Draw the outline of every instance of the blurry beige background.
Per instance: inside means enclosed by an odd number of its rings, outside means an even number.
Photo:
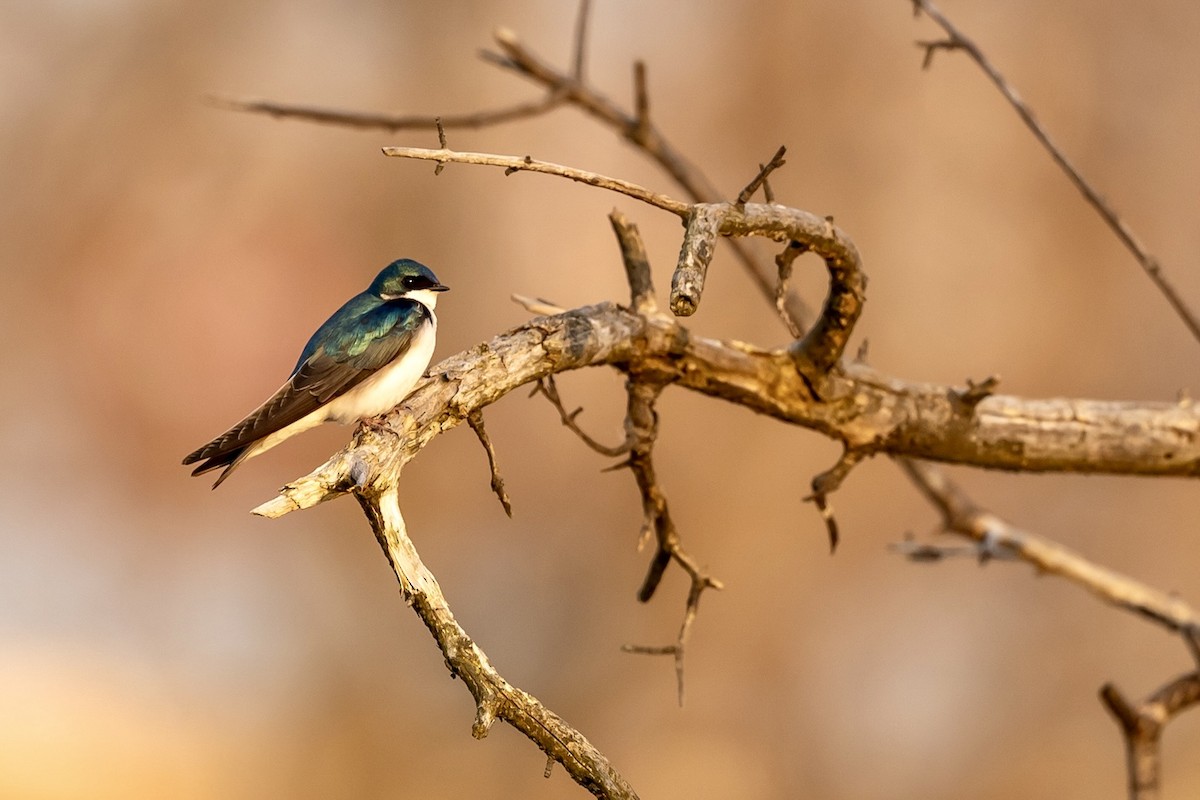
[[[354,502],[342,501],[269,523],[246,513],[344,443],[350,431],[329,426],[254,460],[215,494],[178,464],[181,456],[235,421],[279,385],[311,330],[394,257],[418,257],[454,288],[441,305],[439,359],[525,320],[509,293],[536,295],[570,306],[627,296],[606,213],[616,204],[642,225],[663,287],[678,249],[678,222],[625,199],[548,177],[403,162],[380,156],[383,144],[435,145],[434,134],[359,132],[215,110],[202,102],[207,92],[370,110],[454,114],[531,98],[537,90],[475,58],[501,24],[560,64],[568,58],[575,4],[558,0],[477,3],[58,1],[0,6],[0,239],[5,379],[0,438],[0,796],[18,798],[582,797],[560,770],[544,781],[542,756],[509,728],[471,740],[472,704],[408,609]],[[705,597],[688,660],[688,706],[677,709],[670,662],[621,654],[622,642],[665,643],[675,634],[686,587],[675,573],[648,607],[633,598],[647,559],[633,550],[641,512],[632,480],[574,440],[545,402],[511,395],[487,413],[517,514],[508,521],[489,492],[485,458],[468,429],[442,436],[405,473],[405,510],[415,539],[462,621],[507,676],[580,727],[646,797],[1122,797],[1122,745],[1095,692],[1108,679],[1138,698],[1190,666],[1184,647],[1158,629],[1019,565],[907,565],[885,549],[908,531],[927,535],[936,517],[886,459],[864,464],[835,499],[845,541],[832,559],[816,512],[800,502],[812,475],[832,463],[837,448],[818,437],[676,389],[663,398],[659,468],[690,550],[729,587]],[[876,367],[907,379],[953,382],[999,373],[1009,394],[1167,400],[1194,383],[1200,348],[975,67],[946,53],[924,74],[913,40],[937,35],[903,0],[820,0],[698,7],[683,0],[595,0],[587,68],[596,85],[627,104],[632,60],[647,60],[655,122],[732,196],[781,142],[790,162],[772,181],[780,201],[836,218],[863,251],[872,283],[861,329]],[[1185,0],[1140,3],[945,0],[944,9],[986,48],[1089,177],[1122,209],[1194,305],[1200,305],[1200,4]],[[1200,603],[1200,504],[1194,482],[1011,475],[954,470],[983,505],[1152,584]],[[640,155],[574,110],[486,131],[451,132],[451,146],[561,161],[675,191]],[[779,346],[786,334],[732,260],[718,257],[694,331]],[[621,380],[611,372],[565,375],[559,387],[596,437],[620,438]],[[1165,798],[1200,794],[1200,713],[1171,725],[1165,741]],[[803,260],[801,285],[820,301],[819,264]]]

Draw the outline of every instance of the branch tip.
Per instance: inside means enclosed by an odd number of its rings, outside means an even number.
[[[734,204],[739,208],[743,207],[760,187],[765,187],[768,176],[775,170],[783,166],[786,162],[783,157],[786,152],[786,147],[781,145],[766,165],[759,164],[759,173],[740,191]],[[765,189],[769,202],[771,201],[769,189]]]

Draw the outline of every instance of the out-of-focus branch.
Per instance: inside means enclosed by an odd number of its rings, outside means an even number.
[[[1162,294],[1195,338],[1200,342],[1200,321],[1166,276],[1158,260],[1148,252],[1130,226],[1084,177],[1052,139],[1036,118],[1033,112],[1003,75],[991,62],[975,42],[962,33],[930,0],[909,0],[913,5],[915,14],[923,13],[944,30],[948,38],[943,40],[919,43],[925,50],[924,68],[930,67],[934,52],[939,49],[964,51],[978,65],[1006,99],[1042,146],[1122,243],[1133,255],[1140,266]]]
[[[1112,683],[1106,684],[1100,691],[1100,697],[1121,728],[1126,748],[1129,796],[1131,800],[1153,800],[1159,796],[1160,772],[1160,748],[1161,736],[1168,722],[1182,711],[1200,704],[1200,672],[1194,672],[1179,677],[1160,688],[1140,704],[1133,704],[1122,695]]]
[[[210,106],[227,110],[265,114],[280,119],[293,119],[317,123],[364,129],[380,129],[392,132],[407,130],[430,130],[435,128],[438,115],[392,114],[301,105],[254,98],[239,98],[211,95],[204,98]],[[440,115],[442,125],[448,129],[477,129],[535,116],[550,111],[567,101],[563,95],[549,94],[543,98],[502,108],[455,115]]]
[[[1007,552],[1032,565],[1041,573],[1059,575],[1081,586],[1107,602],[1155,621],[1180,634],[1200,629],[1200,615],[1183,599],[1157,590],[1130,577],[1098,565],[1059,544],[1016,528],[995,515],[978,508],[942,471],[934,471],[922,461],[908,460],[901,465],[906,471],[920,478],[918,485],[932,484],[927,498],[941,511],[945,529],[967,536],[979,543],[985,556],[999,552]],[[931,553],[911,549],[909,555],[922,559]]]

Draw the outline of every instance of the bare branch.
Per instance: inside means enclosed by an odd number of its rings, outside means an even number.
[[[774,304],[778,314],[794,339],[798,339],[803,335],[803,331],[787,309],[786,302],[789,295],[788,282],[792,274],[795,260],[801,255],[808,251],[808,247],[800,241],[790,240],[786,248],[778,254],[775,259],[778,270],[778,278],[774,294]]]
[[[1146,250],[1130,226],[1080,173],[1037,120],[1031,108],[1022,100],[1017,92],[974,42],[966,36],[929,0],[911,0],[915,12],[923,12],[948,34],[949,40],[919,43],[926,51],[923,67],[929,67],[935,49],[952,49],[966,52],[998,89],[1050,156],[1136,260],[1195,338],[1200,342],[1200,321],[1167,278],[1158,260]]]
[[[657,305],[650,267],[645,247],[637,227],[618,211],[614,209],[609,216],[614,232],[617,236],[627,277],[631,292],[631,310],[638,314],[657,314]]]
[[[650,123],[644,64],[634,63],[635,112],[627,112],[589,86],[573,82],[570,77],[542,60],[519,41],[513,32],[504,30],[496,33],[495,40],[505,55],[492,59],[495,63],[539,84],[551,92],[561,92],[564,99],[620,133],[660,166],[684,191],[691,200],[700,203],[717,203],[725,197],[702,172],[679,152]],[[747,247],[736,241],[730,241],[730,248],[758,286],[768,297],[772,296],[775,284],[775,272],[754,257]],[[799,327],[812,317],[812,313],[798,296],[790,294],[786,303],[789,313]]]
[[[504,167],[507,173],[526,171],[555,175],[589,185],[620,193],[683,217],[687,215],[689,208],[688,204],[676,201],[664,195],[656,193],[630,182],[549,162],[535,160],[528,156],[518,157],[480,153],[405,147],[383,147],[383,153],[391,157],[471,164]]]
[[[769,162],[765,165],[759,165],[759,171],[755,178],[738,194],[735,204],[740,207],[746,204],[760,187],[765,187],[768,176],[774,171],[784,165],[786,161],[783,157],[786,152],[786,147],[780,146]],[[771,203],[770,190],[766,190],[767,202]]]
[[[684,660],[686,644],[696,617],[701,594],[708,588],[721,589],[723,585],[700,568],[684,549],[671,516],[666,496],[657,479],[653,461],[653,449],[657,436],[657,416],[655,404],[664,384],[631,373],[628,383],[628,399],[626,423],[627,439],[632,445],[627,465],[633,473],[642,497],[644,520],[640,540],[654,539],[656,549],[637,598],[643,602],[650,601],[667,567],[673,561],[681,566],[690,577],[690,587],[683,620],[673,645],[654,647],[627,645],[621,649],[633,653],[673,656],[677,681],[678,701],[681,707],[685,702]]]
[[[721,209],[718,205],[696,204],[687,217],[686,228],[676,269],[673,273],[669,307],[676,316],[690,316],[698,309],[708,268],[714,254],[722,220]]]
[[[860,364],[848,364],[826,376],[825,401],[815,401],[789,354],[693,336],[670,318],[640,316],[609,302],[534,319],[485,343],[442,361],[386,421],[391,432],[386,438],[361,425],[350,445],[310,475],[283,488],[280,496],[254,511],[271,518],[322,502],[363,483],[353,478],[356,458],[372,464],[405,464],[436,435],[465,421],[468,411],[488,405],[513,390],[553,373],[604,364],[655,375],[662,383],[678,385],[810,429],[854,447],[882,453],[1008,470],[1200,477],[1200,410],[1194,404],[1117,402],[1076,399],[1035,400],[994,394],[970,409],[953,399],[951,386],[900,382]]]
[[[497,719],[507,722],[536,744],[550,758],[562,764],[575,781],[600,798],[637,798],[633,789],[600,752],[580,733],[530,695],[507,682],[456,620],[443,595],[435,577],[423,564],[408,534],[398,503],[393,473],[356,495],[399,581],[402,594],[432,634],[452,674],[461,679],[476,701],[476,715],[472,733],[477,738],[484,738]]]
[[[486,431],[482,411],[477,409],[468,414],[467,421],[487,453],[491,478],[491,488],[499,500],[505,512],[510,519],[513,515],[511,501],[504,487],[504,482],[499,473],[495,450]]]
[[[578,408],[571,412],[567,412],[558,393],[553,375],[549,375],[537,382],[535,394],[541,394],[552,404],[559,413],[562,424],[576,434],[589,448],[602,455],[610,457],[618,457],[628,453],[632,445],[628,437],[620,444],[614,447],[603,445],[588,435],[575,421],[579,414],[583,411],[582,407]]]
[[[1125,740],[1130,799],[1135,800],[1150,800],[1158,797],[1160,780],[1160,739],[1166,725],[1174,716],[1193,706],[1200,705],[1200,673],[1190,673],[1179,677],[1159,689],[1142,703],[1136,706],[1123,696],[1113,684],[1105,684],[1100,691],[1100,697],[1120,726]]]
[[[965,535],[994,549],[1008,551],[1035,567],[1039,572],[1058,575],[1074,582],[1109,603],[1153,620],[1176,632],[1185,633],[1200,625],[1200,615],[1185,601],[1152,588],[1130,577],[1102,567],[1058,544],[1013,527],[994,515],[980,510],[943,474],[933,475],[921,461],[905,460],[900,464],[924,491],[928,484],[936,488],[938,494],[926,493],[930,500],[941,509],[946,529]]]
[[[364,129],[379,129],[395,132],[403,130],[430,130],[436,128],[435,115],[401,115],[326,108],[284,103],[262,99],[234,98],[211,95],[204,98],[210,106],[227,110],[264,114],[281,119],[290,119]],[[440,117],[445,128],[477,129],[541,115],[565,103],[563,95],[549,94],[544,98],[503,108],[458,115],[444,115]]]
[[[839,531],[832,507],[828,502],[828,497],[837,490],[848,475],[868,454],[867,450],[846,448],[835,465],[828,470],[815,476],[811,482],[812,494],[803,499],[813,503],[820,513],[827,529],[831,554],[835,551],[839,541]]]

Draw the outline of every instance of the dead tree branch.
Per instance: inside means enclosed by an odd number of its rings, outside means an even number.
[[[521,732],[546,753],[547,757],[561,763],[575,781],[600,798],[637,798],[633,789],[589,741],[531,695],[509,684],[495,669],[486,655],[474,642],[456,620],[434,576],[424,565],[408,534],[398,503],[395,473],[375,471],[369,468],[354,487],[355,494],[400,583],[401,594],[433,635],[454,676],[461,679],[476,701],[476,714],[471,734],[484,739],[497,719],[505,721]]]
[[[1007,552],[1035,567],[1041,573],[1058,575],[1079,585],[1108,603],[1150,619],[1181,635],[1200,628],[1200,616],[1184,599],[1155,589],[1118,572],[1100,566],[1059,544],[1013,527],[995,515],[980,509],[939,471],[935,474],[921,461],[908,460],[901,465],[909,474],[918,473],[924,482],[932,483],[937,492],[929,495],[930,501],[942,511],[944,528],[974,539],[988,553]]]
[[[697,309],[717,238],[759,235],[789,243],[770,270],[733,238],[729,243],[798,341],[785,352],[695,338],[675,321],[659,314],[637,234],[620,239],[633,299],[629,310],[606,304],[567,311],[529,300],[526,307],[548,314],[446,362],[388,421],[402,446],[365,426],[346,449],[254,511],[274,517],[351,491],[358,496],[395,568],[406,534],[386,536],[379,531],[404,527],[397,508],[389,524],[382,506],[401,467],[437,434],[467,420],[488,450],[494,489],[505,499],[479,410],[518,386],[551,379],[556,372],[606,364],[626,373],[629,396],[625,442],[609,454],[627,453],[644,501],[645,528],[658,545],[641,592],[646,600],[673,559],[688,573],[692,584],[676,644],[633,651],[673,654],[683,702],[683,651],[703,589],[721,587],[682,549],[650,458],[656,430],[655,401],[666,387],[677,384],[814,430],[842,442],[845,454],[835,467],[814,479],[813,496],[836,543],[836,525],[827,499],[858,462],[878,452],[893,455],[943,514],[946,527],[978,539],[982,553],[1009,554],[1082,585],[1106,600],[1179,631],[1196,651],[1196,614],[1186,603],[1098,566],[1060,546],[1014,529],[973,505],[940,471],[911,457],[1000,469],[1200,476],[1200,421],[1192,405],[1114,403],[1080,400],[1027,400],[994,394],[993,379],[966,389],[907,383],[841,359],[864,299],[865,281],[853,244],[826,219],[774,204],[766,176],[783,163],[781,150],[730,204],[651,124],[645,66],[634,64],[634,111],[627,112],[585,84],[587,3],[583,0],[576,28],[572,69],[565,73],[544,63],[506,30],[495,34],[501,53],[484,56],[546,88],[543,99],[501,110],[444,118],[445,127],[477,127],[547,112],[570,103],[617,130],[663,167],[696,204],[683,203],[631,183],[530,158],[450,151],[387,147],[385,154],[448,163],[473,163],[554,174],[628,195],[680,216],[689,224],[672,284],[670,309],[682,317]],[[1135,257],[1199,340],[1200,325],[1129,228],[1072,168],[1001,75],[927,0],[911,0],[948,32],[945,41],[925,43],[927,64],[936,49],[964,49],[984,69],[1050,153]],[[1134,781],[1134,730],[1153,730],[1153,752],[1161,726],[1174,711],[1196,703],[1193,676],[1184,676],[1135,709],[1109,686],[1104,698],[1126,730]],[[574,750],[538,740],[547,730],[536,700],[513,688],[514,716],[504,716],[483,683],[471,688],[479,710],[476,728],[485,730],[497,716],[510,721],[566,767]],[[822,314],[803,337],[805,309],[786,288],[795,258],[811,249],[827,262],[831,289]],[[393,117],[225,100],[224,107],[364,127],[434,127],[433,117]],[[606,763],[588,758],[571,775],[600,796],[632,796]],[[451,641],[428,623],[453,670],[468,667]],[[764,206],[747,202],[760,186],[769,201]],[[420,566],[396,567],[402,585]],[[584,435],[558,400],[563,422]]]
[[[601,365],[654,371],[667,383],[721,399],[877,453],[1026,472],[1053,472],[1200,477],[1200,411],[1192,404],[1121,402],[1074,399],[1037,400],[994,394],[969,410],[952,398],[952,386],[903,382],[857,364],[829,376],[829,398],[814,401],[786,351],[766,350],[694,336],[669,318],[644,318],[608,302],[534,319],[475,348],[443,360],[386,422],[392,433],[384,439],[369,429],[359,429],[350,445],[307,477],[284,487],[280,496],[255,511],[272,517],[322,502],[347,492],[354,458],[399,468],[438,434],[465,421],[470,411],[492,404],[512,390],[558,372]]]
[[[930,0],[909,0],[913,5],[915,15],[923,13],[943,29],[948,36],[946,40],[917,43],[925,49],[923,68],[931,66],[933,54],[937,49],[962,50],[978,65],[1017,113],[1026,126],[1085,199],[1133,256],[1139,265],[1166,299],[1196,340],[1200,342],[1200,321],[1166,276],[1158,260],[1148,252],[1130,226],[1083,176],[1038,121],[1032,110],[976,43],[955,26]]]
[[[1194,672],[1179,677],[1160,688],[1140,704],[1133,704],[1122,695],[1112,683],[1105,684],[1100,691],[1100,697],[1121,728],[1126,750],[1129,800],[1153,800],[1159,796],[1161,764],[1160,750],[1161,736],[1168,722],[1182,711],[1200,704],[1200,673]]]

